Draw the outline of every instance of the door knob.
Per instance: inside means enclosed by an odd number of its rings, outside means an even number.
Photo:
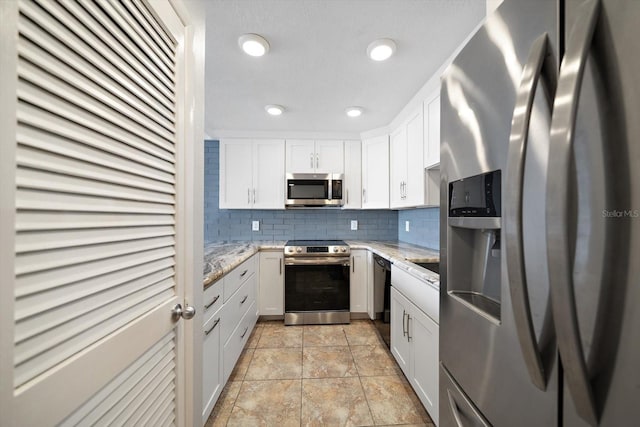
[[[183,309],[181,304],[178,303],[173,307],[172,312],[173,317],[177,320],[181,317],[186,320],[192,319],[196,313],[196,309],[192,306],[188,305]]]

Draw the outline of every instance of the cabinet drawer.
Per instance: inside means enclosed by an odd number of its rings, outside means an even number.
[[[224,321],[222,325],[221,338],[223,343],[225,343],[238,324],[240,320],[247,311],[247,309],[256,301],[256,274],[251,275],[237,291],[224,305],[222,309]]]
[[[223,373],[221,359],[222,352],[221,351],[220,333],[221,327],[221,309],[213,313],[210,320],[205,323],[203,331],[203,369],[202,373],[203,385],[203,424],[207,420],[222,390],[222,377]]]
[[[224,345],[223,354],[224,383],[226,383],[245,345],[248,340],[255,325],[257,318],[256,303],[253,302],[238,324],[228,340]]]
[[[224,277],[224,303],[228,300],[244,282],[248,278],[255,273],[256,269],[255,255],[250,258],[238,266]]]
[[[423,311],[437,323],[439,323],[439,291],[427,283],[411,275],[405,271],[392,264],[392,273],[391,278],[392,286],[396,288],[421,310]]]
[[[212,315],[222,306],[223,300],[223,294],[224,278],[221,278],[216,282],[211,285],[204,291],[203,300],[203,323],[207,323],[211,318]]]

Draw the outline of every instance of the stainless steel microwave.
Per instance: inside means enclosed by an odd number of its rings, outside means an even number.
[[[320,207],[343,206],[343,174],[325,174],[297,173],[295,174],[286,174],[286,184],[285,195],[286,193],[285,207],[289,208],[300,207]]]

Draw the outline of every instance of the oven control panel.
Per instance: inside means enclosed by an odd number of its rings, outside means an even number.
[[[348,256],[350,253],[350,249],[348,245],[344,244],[324,245],[320,244],[302,245],[298,245],[294,242],[288,242],[284,249],[285,256]],[[294,243],[290,245],[289,243]]]

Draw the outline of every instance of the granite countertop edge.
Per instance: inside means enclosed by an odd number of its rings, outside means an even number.
[[[260,251],[283,250],[286,241],[254,241],[250,242],[213,242],[205,245],[204,253],[203,287],[207,288],[256,253]],[[345,240],[352,249],[366,249],[388,260],[399,268],[420,279],[435,288],[439,288],[439,275],[414,264],[411,262],[439,262],[439,251],[403,242]]]
[[[413,263],[415,262],[439,262],[440,255],[438,250],[423,247],[403,242],[365,241],[346,241],[352,249],[366,249],[388,260],[397,267],[426,282],[434,288],[439,289],[439,274],[432,272]]]

